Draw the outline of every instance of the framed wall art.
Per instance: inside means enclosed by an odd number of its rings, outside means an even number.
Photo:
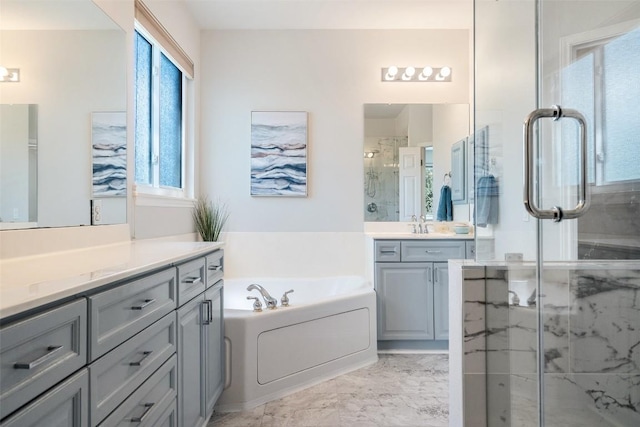
[[[126,112],[93,112],[91,128],[92,134],[92,191],[93,197],[126,196],[126,173],[127,169],[126,144]]]
[[[251,196],[280,196],[307,197],[307,153],[308,131],[308,112],[295,112],[253,111],[251,115]]]

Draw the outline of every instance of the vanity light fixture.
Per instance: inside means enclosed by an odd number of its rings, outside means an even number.
[[[364,158],[370,158],[368,159],[374,158],[377,151],[373,150],[375,151],[365,151],[364,154]]]
[[[389,66],[381,69],[381,80],[384,82],[452,82],[452,68],[447,66],[441,67],[436,67],[426,66],[418,68],[411,66],[405,67]]]
[[[0,82],[19,82],[20,80],[20,70],[17,68],[8,68],[1,66],[0,67]]]

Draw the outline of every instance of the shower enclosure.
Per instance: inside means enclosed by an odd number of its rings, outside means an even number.
[[[478,405],[478,418],[471,415],[473,399],[465,399],[465,425],[484,426],[640,426],[640,2],[636,0],[475,0],[475,129],[486,131],[487,144],[475,153],[476,166],[496,161],[504,166],[492,181],[493,188],[484,193],[499,209],[499,223],[476,228],[476,259],[483,268],[483,295],[475,299],[465,295],[465,305],[482,307],[484,326],[478,360],[485,366],[481,384],[487,399]],[[475,168],[476,177],[490,172]]]

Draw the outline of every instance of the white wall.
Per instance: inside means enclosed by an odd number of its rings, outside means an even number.
[[[342,235],[363,232],[363,103],[468,103],[469,57],[469,33],[465,30],[439,31],[417,30],[290,30],[285,31],[204,31],[202,38],[202,127],[201,186],[210,196],[226,202],[231,210],[227,238],[240,255],[228,252],[227,257],[242,256],[245,264],[276,265],[282,268],[270,268],[270,273],[288,275],[288,260],[300,260],[300,250],[314,241],[326,256],[306,258],[295,268],[313,270],[322,262],[324,275],[340,273],[364,274],[362,256],[365,249],[361,239],[343,239]],[[308,198],[252,198],[249,194],[250,172],[250,114],[252,110],[309,111]],[[456,79],[450,84],[395,84],[380,82],[380,68],[394,63],[400,66],[414,64],[448,64],[454,68]],[[232,267],[241,264],[230,259],[227,270],[230,277],[249,274]],[[269,242],[277,242],[280,235],[290,244],[273,246]],[[286,234],[300,231],[306,234]]]

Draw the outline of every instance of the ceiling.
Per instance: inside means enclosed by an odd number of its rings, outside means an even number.
[[[203,29],[241,29],[245,30],[258,29],[471,29],[473,9],[472,0],[182,0]]]

